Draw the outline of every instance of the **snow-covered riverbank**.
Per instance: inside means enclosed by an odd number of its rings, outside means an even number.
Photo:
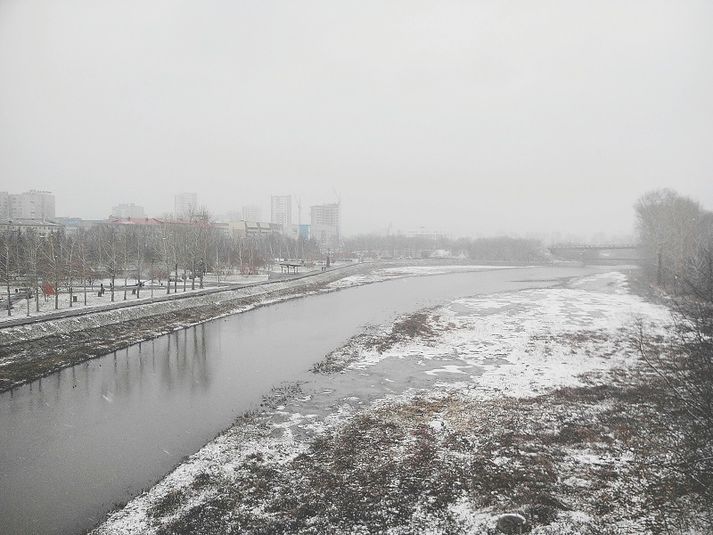
[[[629,340],[640,324],[663,335],[670,318],[668,310],[630,294],[623,274],[614,272],[581,279],[564,288],[528,290],[464,299],[398,319],[393,325],[370,327],[317,364],[312,382],[276,389],[258,412],[244,416],[236,425],[200,450],[153,488],[112,515],[95,533],[378,533],[492,533],[499,514],[510,511],[522,512],[538,533],[654,533],[635,473],[638,468],[634,422],[646,412],[647,400],[637,404],[641,366]]]
[[[180,329],[218,318],[247,311],[257,307],[321,292],[330,283],[343,277],[373,269],[369,264],[353,264],[314,274],[271,283],[256,284],[227,290],[206,289],[192,294],[178,294],[164,295],[145,303],[114,303],[101,310],[91,309],[77,310],[69,313],[85,313],[13,326],[0,325],[0,392],[87,360]]]
[[[163,294],[136,301],[119,301],[100,306],[79,308],[31,318],[27,324],[12,325],[10,320],[0,323],[0,392],[39,378],[60,369],[172,331],[289,299],[397,278],[491,269],[486,266],[451,265],[437,266],[404,266],[384,268],[376,264],[343,264],[324,272],[274,282],[254,284],[233,289],[207,289],[169,295]]]

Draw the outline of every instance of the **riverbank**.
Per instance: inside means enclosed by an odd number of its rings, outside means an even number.
[[[412,533],[493,533],[501,513],[520,513],[539,534],[588,533],[659,533],[662,521],[695,524],[695,516],[673,517],[689,497],[680,495],[678,504],[652,500],[659,475],[647,460],[659,454],[646,438],[663,427],[657,404],[659,383],[642,366],[629,341],[640,324],[664,338],[671,318],[667,309],[630,294],[623,274],[614,273],[581,279],[563,288],[528,290],[464,299],[399,318],[394,324],[370,327],[316,364],[312,381],[284,386],[266,398],[260,410],[242,417],[235,426],[204,447],[152,489],[109,517],[94,534],[145,533]]]
[[[501,266],[464,265],[416,266],[385,266],[381,264],[366,263],[342,266],[328,271],[275,282],[255,284],[233,289],[206,289],[195,293],[199,295],[174,294],[148,299],[146,303],[122,302],[107,305],[100,310],[61,311],[56,317],[34,317],[27,324],[16,325],[0,324],[0,393],[93,358],[110,353],[173,331],[229,315],[245,312],[261,306],[323,292],[339,290],[348,287],[408,276],[418,276],[441,273],[501,269]]]
[[[374,264],[355,264],[316,274],[278,282],[257,284],[234,289],[220,290],[210,289],[191,296],[176,294],[159,297],[148,303],[116,303],[103,310],[74,315],[61,316],[56,319],[40,319],[24,325],[12,326],[0,326],[0,393],[81,362],[122,349],[139,342],[155,338],[167,333],[221,317],[242,312],[277,302],[309,295],[324,290],[331,283],[344,277],[378,269]]]

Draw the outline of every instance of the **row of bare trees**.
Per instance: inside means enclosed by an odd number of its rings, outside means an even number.
[[[660,338],[640,332],[637,342],[640,353],[663,383],[671,429],[666,437],[655,437],[667,445],[667,458],[651,460],[664,468],[674,482],[658,487],[675,490],[674,499],[682,495],[690,488],[708,511],[713,511],[713,213],[702,208],[700,204],[671,190],[659,190],[644,194],[635,205],[642,256],[643,273],[650,283],[663,292],[673,306],[675,323],[671,337],[662,342]],[[713,530],[713,513],[703,520]]]
[[[440,250],[445,250],[454,255],[461,255],[470,260],[482,262],[534,262],[546,259],[546,253],[541,243],[537,240],[503,237],[481,238],[462,238],[454,240],[443,236],[437,238],[418,236],[392,235],[388,236],[370,235],[362,235],[344,239],[344,251],[348,254],[358,254],[376,257],[407,257],[411,258],[428,257]]]
[[[198,213],[183,221],[168,221],[154,225],[106,223],[71,233],[61,230],[44,236],[32,229],[0,232],[0,273],[5,291],[4,307],[11,316],[13,301],[27,297],[26,313],[30,315],[30,301],[34,298],[34,310],[39,311],[39,296],[54,299],[54,308],[59,308],[59,300],[67,298],[71,307],[76,297],[87,303],[87,292],[105,290],[112,301],[129,298],[129,291],[139,299],[145,282],[156,282],[159,288],[167,293],[190,289],[203,288],[205,275],[209,273],[219,282],[221,277],[231,273],[254,274],[278,258],[314,259],[319,257],[319,247],[313,242],[273,233],[246,237],[230,237],[212,223],[207,213]],[[152,295],[156,285],[148,284]],[[98,281],[108,281],[107,288]]]
[[[642,196],[635,205],[643,267],[647,275],[660,287],[676,294],[692,294],[709,301],[713,301],[713,213],[702,208],[699,203],[668,189],[663,189],[650,192]]]

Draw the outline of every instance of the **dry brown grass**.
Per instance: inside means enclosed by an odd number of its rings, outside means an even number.
[[[465,497],[474,510],[489,508],[496,512],[516,511],[526,516],[532,525],[548,525],[569,509],[582,510],[598,520],[586,528],[592,533],[617,533],[606,525],[625,519],[656,531],[661,525],[647,505],[653,492],[661,493],[663,488],[644,485],[639,481],[659,451],[646,437],[659,426],[656,405],[649,402],[652,385],[627,386],[601,385],[560,389],[548,395],[529,399],[476,400],[458,395],[416,398],[367,410],[311,442],[308,449],[284,466],[258,455],[248,457],[230,481],[211,482],[205,475],[203,483],[216,492],[205,504],[188,508],[161,528],[163,533],[234,532],[267,533],[380,533],[390,529],[416,530],[415,521],[426,518],[444,533],[465,533],[466,528],[452,513],[450,506]],[[595,465],[577,461],[577,451],[600,459]],[[589,482],[585,493],[566,482],[573,478]],[[669,499],[683,491],[668,484],[664,492]],[[640,453],[632,460],[631,449]]]

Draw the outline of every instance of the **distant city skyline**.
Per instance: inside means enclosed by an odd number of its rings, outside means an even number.
[[[575,225],[549,228],[533,225],[529,228],[509,227],[505,218],[500,226],[471,230],[465,225],[453,227],[442,221],[434,220],[428,217],[428,212],[417,214],[423,218],[386,217],[382,220],[374,220],[364,226],[357,226],[353,219],[349,225],[350,216],[368,209],[348,203],[346,211],[342,210],[342,235],[349,235],[373,233],[378,234],[396,233],[409,234],[423,227],[429,232],[442,234],[454,237],[477,237],[503,235],[556,239],[551,236],[560,236],[596,242],[598,236],[607,239],[627,239],[635,234],[633,207],[638,195],[629,204],[629,223],[619,228],[602,224],[600,228],[580,229]],[[219,219],[229,219],[228,214],[238,214],[241,219],[266,222],[271,221],[272,197],[279,197],[269,193],[252,203],[226,204],[225,200],[214,205],[197,193],[189,193],[190,198],[182,201],[184,207],[193,206],[193,195],[195,195],[195,207],[199,209],[206,208],[211,215]],[[80,217],[86,219],[105,219],[119,203],[108,202],[99,206],[87,206],[71,201],[75,196],[71,194],[58,194],[51,190],[55,200],[55,211],[53,217]],[[122,204],[134,204],[144,209],[144,216],[159,217],[176,217],[177,198],[183,198],[185,192],[170,192],[169,203],[161,202],[143,195],[139,196],[140,202],[130,201]],[[335,197],[334,192],[327,192],[321,197],[316,197],[315,201],[302,203],[306,211],[311,206],[328,203]],[[689,196],[708,209],[713,208],[713,202],[706,198],[698,197],[678,188],[674,187],[680,193]],[[611,206],[604,205],[600,207],[588,206],[587,210],[600,209],[604,215],[612,210]],[[297,216],[291,213],[291,223],[296,224]],[[0,192],[0,213],[2,213],[3,200]],[[364,205],[370,207],[378,199]],[[295,197],[291,197],[291,204],[295,203]],[[246,209],[248,216],[260,216],[256,218],[246,217]],[[132,198],[124,194],[124,199]],[[310,220],[308,211],[306,222]]]
[[[310,225],[314,223],[314,208],[317,208],[317,218],[320,222],[326,217],[333,217],[336,213],[338,230],[331,230],[326,233],[340,236],[372,233],[382,235],[395,234],[409,236],[428,235],[432,236],[439,235],[451,237],[479,237],[501,235],[506,235],[540,239],[549,242],[586,241],[595,242],[630,241],[633,237],[634,232],[607,232],[579,233],[562,230],[547,232],[530,231],[526,232],[516,232],[461,234],[446,231],[439,227],[423,225],[401,226],[392,223],[386,226],[370,230],[358,229],[345,234],[343,230],[341,204],[337,212],[323,208],[337,205],[342,203],[316,203],[306,206],[309,211],[305,224]],[[142,206],[132,202],[120,203],[96,217],[87,217],[76,212],[64,213],[61,208],[55,215],[46,218],[57,220],[72,218],[78,218],[88,220],[104,220],[108,217],[123,218],[166,217],[175,218],[178,209],[182,214],[193,208],[206,209],[216,221],[230,221],[243,220],[253,222],[274,223],[283,224],[272,220],[271,205],[275,199],[289,200],[290,206],[296,201],[289,195],[270,195],[262,206],[269,206],[266,210],[256,203],[243,205],[222,213],[207,206],[198,204],[198,194],[193,192],[173,193],[174,208],[150,212]],[[0,220],[7,212],[11,196],[6,192],[0,192]],[[38,190],[31,190],[17,196],[41,193],[54,199],[54,192]],[[294,217],[290,216],[291,223],[285,226],[285,232],[296,233]],[[53,200],[51,211],[44,214],[55,213]],[[23,214],[30,215],[30,211]]]

